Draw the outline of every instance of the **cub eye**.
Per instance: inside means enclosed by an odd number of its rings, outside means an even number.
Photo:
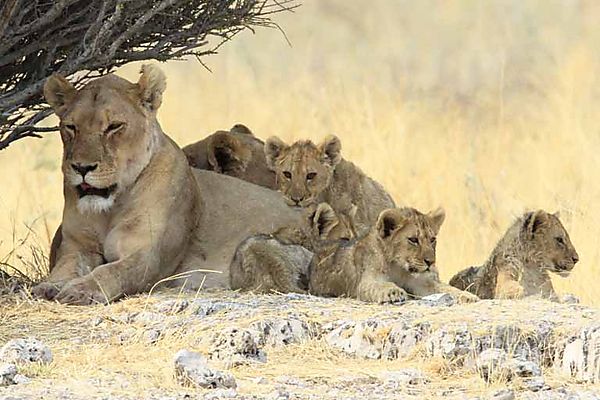
[[[436,244],[436,237],[433,237],[430,239],[431,243],[432,244]]]
[[[291,172],[287,171],[284,171],[283,174],[285,178],[290,179],[291,179],[292,175]]]
[[[565,242],[563,238],[561,237],[556,237],[555,239],[558,244],[563,245],[565,244]]]
[[[408,239],[409,243],[413,244],[414,245],[418,245],[419,242],[418,237],[409,237]]]
[[[109,125],[105,131],[106,134],[115,133],[121,129],[125,124],[121,122],[114,122],[110,124]]]
[[[315,178],[317,174],[318,173],[312,172],[311,172],[306,175],[306,179],[309,181]]]
[[[76,126],[72,124],[67,124],[66,126],[65,124],[65,129],[68,131],[72,132],[73,134],[76,130]]]

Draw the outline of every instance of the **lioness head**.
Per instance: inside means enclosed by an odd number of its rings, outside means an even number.
[[[426,272],[435,267],[436,257],[436,237],[445,218],[445,211],[440,208],[425,215],[414,208],[395,208],[385,210],[380,213],[375,227],[382,240],[386,261],[390,264],[392,271],[396,268],[401,268],[410,273],[419,273]]]
[[[116,197],[134,183],[149,162],[153,154],[160,129],[156,120],[156,113],[161,103],[162,94],[166,86],[166,77],[157,67],[146,65],[142,67],[140,80],[134,84],[114,75],[110,75],[94,80],[78,90],[64,78],[55,74],[48,79],[44,87],[44,96],[60,119],[60,131],[64,149],[62,166],[65,188],[69,187],[75,190],[78,198],[77,207],[80,212],[104,212],[111,208]]]
[[[341,160],[341,144],[338,138],[331,135],[318,145],[306,140],[298,141],[291,145],[287,145],[280,139],[276,137],[269,138],[265,144],[265,152],[267,164],[275,173],[277,188],[284,196],[289,205],[304,207],[317,202],[321,193],[329,186],[336,166]]]
[[[558,213],[551,214],[543,210],[527,212],[522,220],[521,235],[521,241],[526,247],[530,260],[543,269],[545,269],[564,277],[569,275],[571,271],[579,260],[579,256],[574,247],[567,232],[558,217]]]

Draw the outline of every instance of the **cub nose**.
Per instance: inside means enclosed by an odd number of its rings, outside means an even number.
[[[73,163],[70,166],[84,178],[87,173],[96,169],[98,165],[97,163],[84,165],[85,164]]]
[[[301,203],[300,202],[305,198],[302,196],[292,196],[290,197],[292,201],[296,203],[297,205]]]
[[[424,261],[427,266],[427,267],[431,267],[435,262],[435,260],[430,258],[425,258]]]
[[[575,265],[579,260],[579,259],[578,255],[574,255],[573,257],[572,255],[572,260]]]

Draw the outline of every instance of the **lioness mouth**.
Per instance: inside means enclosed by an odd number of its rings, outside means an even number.
[[[79,198],[87,196],[97,196],[105,198],[108,198],[113,191],[115,190],[117,185],[115,184],[105,188],[97,188],[90,185],[84,182],[77,186],[76,187]]]

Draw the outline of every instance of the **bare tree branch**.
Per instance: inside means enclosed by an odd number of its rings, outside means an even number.
[[[104,75],[129,62],[152,59],[163,61],[191,56],[197,59],[216,53],[220,46],[243,30],[258,27],[281,28],[270,19],[273,14],[284,11],[292,11],[300,5],[297,0],[45,0],[4,0],[0,8],[0,151],[16,140],[28,137],[40,137],[40,133],[56,131],[56,127],[41,127],[36,125],[52,112],[42,99],[42,89],[46,78],[55,72],[68,76],[79,88],[91,79]]]

